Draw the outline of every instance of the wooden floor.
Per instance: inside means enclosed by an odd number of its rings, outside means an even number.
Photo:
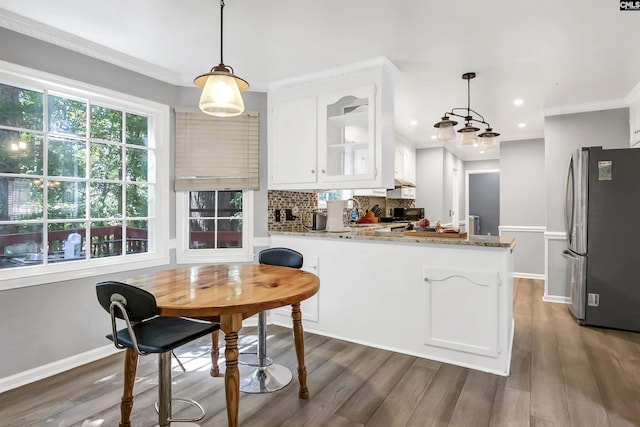
[[[640,334],[578,326],[571,317],[565,305],[542,302],[543,285],[541,281],[517,279],[514,290],[515,337],[510,377],[503,377],[310,334],[305,335],[306,359],[311,400],[298,400],[296,381],[277,393],[254,395],[242,394],[240,404],[240,426],[329,426],[333,427],[378,426],[385,427],[408,426],[640,426]],[[117,426],[122,376],[122,353],[114,356],[0,395],[0,426],[35,426]],[[196,398],[207,410],[207,417],[199,423],[204,427],[226,425],[223,378],[209,378],[209,342],[205,339],[179,349],[178,355],[187,369],[186,373],[174,368],[174,395]],[[156,356],[140,358],[132,423],[142,427],[154,425],[156,418],[153,406],[157,391]],[[277,362],[296,370],[295,354],[289,329],[269,326],[269,353]],[[256,339],[247,334],[241,344],[246,350]],[[241,333],[252,334],[256,329],[245,328]]]

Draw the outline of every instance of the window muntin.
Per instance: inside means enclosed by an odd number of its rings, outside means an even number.
[[[46,265],[63,261],[74,261],[147,252],[152,245],[150,231],[155,220],[155,193],[155,149],[149,142],[153,117],[113,105],[107,106],[64,92],[50,92],[44,87],[41,91],[0,83],[0,268],[10,268],[28,265]],[[73,246],[73,252],[64,248]]]

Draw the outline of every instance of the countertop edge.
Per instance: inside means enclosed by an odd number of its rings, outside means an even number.
[[[429,244],[442,244],[468,246],[483,247],[493,247],[514,249],[515,245],[515,239],[511,237],[499,236],[473,236],[462,239],[445,237],[441,238],[437,237],[423,237],[399,235],[392,235],[386,236],[387,233],[376,232],[375,229],[359,228],[343,232],[309,231],[269,231],[268,235],[276,235],[302,237],[322,238],[335,239],[365,241],[382,241],[404,243]],[[399,232],[390,232],[387,234],[402,234]]]

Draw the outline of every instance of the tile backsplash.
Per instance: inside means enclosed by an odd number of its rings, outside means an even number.
[[[268,190],[268,230],[273,231],[303,231],[305,230],[302,224],[311,225],[311,213],[318,208],[318,194],[313,192],[284,191]],[[366,211],[377,204],[383,209],[383,216],[390,216],[393,208],[400,207],[415,207],[415,200],[395,199],[388,199],[381,197],[354,196],[354,198],[359,201],[361,208]],[[288,222],[285,218],[285,210],[297,208],[297,218]],[[276,210],[280,210],[280,221],[276,222]]]

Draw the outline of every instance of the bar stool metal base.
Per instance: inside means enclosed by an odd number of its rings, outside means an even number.
[[[270,366],[248,369],[244,367],[240,367],[241,371],[240,386],[240,391],[248,393],[268,393],[282,389],[290,383],[292,379],[292,374],[289,369],[281,365],[275,364],[271,364]]]

